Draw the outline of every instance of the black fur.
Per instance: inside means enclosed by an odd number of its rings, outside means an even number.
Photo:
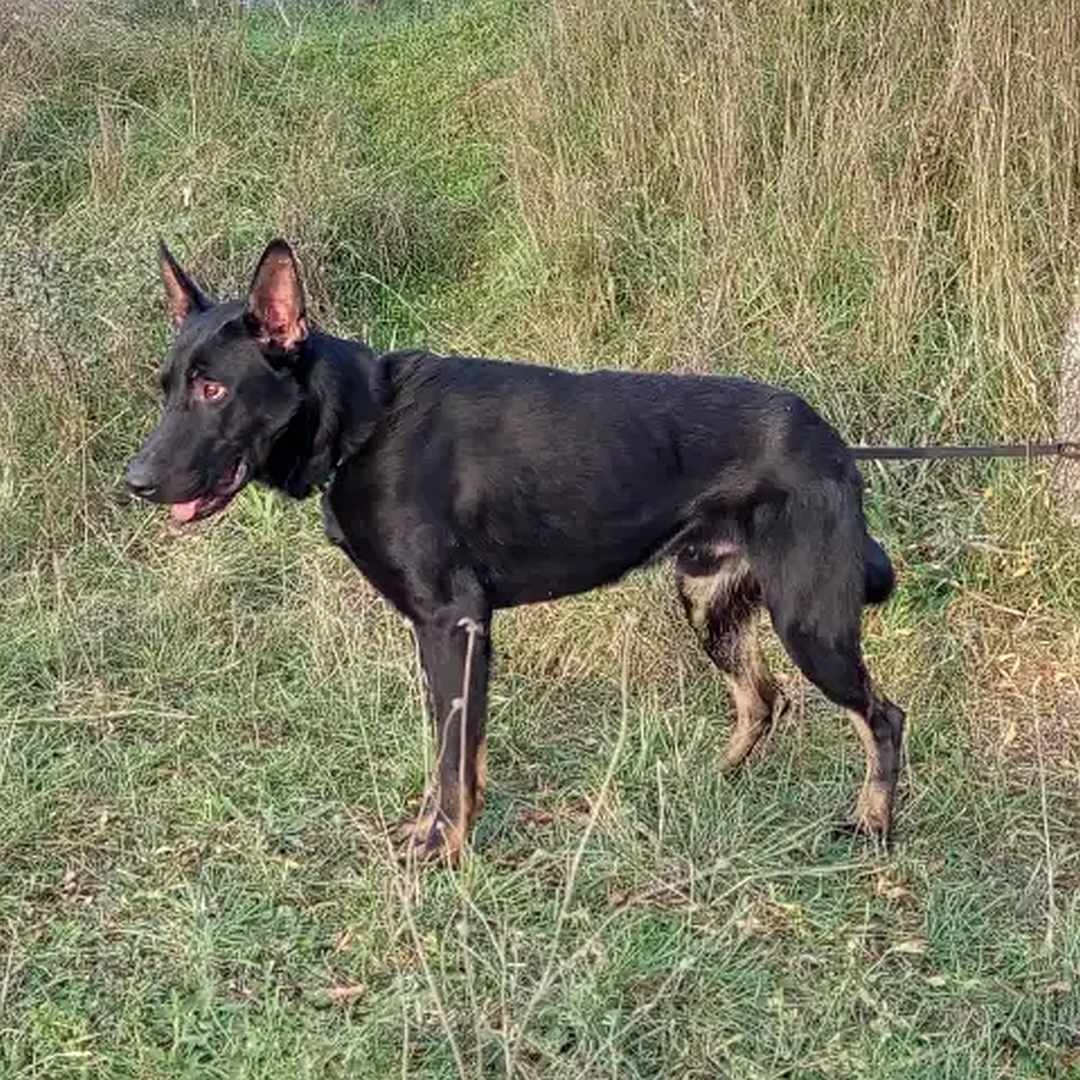
[[[163,372],[164,410],[159,426],[127,468],[131,489],[157,502],[197,505],[196,516],[219,509],[250,478],[301,498],[322,485],[326,533],[391,603],[412,621],[419,641],[440,743],[440,773],[414,840],[426,850],[455,853],[483,797],[483,733],[489,643],[486,632],[493,610],[593,589],[661,556],[674,555],[684,596],[713,596],[708,586],[727,560],[739,559],[742,596],[764,605],[793,660],[832,700],[864,718],[879,711],[860,652],[860,608],[887,599],[895,583],[890,561],[865,528],[861,476],[842,438],[801,399],[782,389],[737,378],[603,372],[590,373],[409,350],[377,356],[364,344],[334,338],[308,325],[294,257],[280,240],[267,249],[247,300],[211,305],[164,250],[161,263],[179,331]],[[221,401],[199,398],[207,381],[225,388]],[[259,278],[268,259],[277,263],[272,283]],[[864,823],[875,832],[889,828],[883,821]]]

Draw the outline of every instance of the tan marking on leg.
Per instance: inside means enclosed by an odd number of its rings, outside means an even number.
[[[740,766],[771,727],[773,715],[773,706],[765,701],[757,687],[750,687],[729,676],[727,681],[736,711],[736,720],[721,762],[721,772],[731,772]]]
[[[849,714],[865,754],[866,766],[864,781],[857,800],[852,821],[853,828],[871,835],[886,836],[889,830],[893,792],[891,782],[882,776],[882,762],[878,745],[867,717],[851,710]]]
[[[474,820],[479,817],[486,801],[487,777],[487,749],[485,736],[477,746],[475,763],[476,785],[474,819],[469,822],[470,829]]]
[[[720,574],[706,577],[681,576],[677,585],[683,597],[687,615],[694,629],[702,636],[707,635],[708,619],[710,608],[718,587]]]
[[[739,671],[733,674],[724,674],[736,712],[736,721],[721,764],[721,771],[728,772],[739,767],[771,727],[777,713],[783,711],[786,703],[771,673],[757,640],[756,623],[747,629],[742,649],[744,659]]]

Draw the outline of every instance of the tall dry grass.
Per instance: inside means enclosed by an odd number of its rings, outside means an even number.
[[[925,440],[1044,436],[1052,425],[1058,351],[1076,261],[1080,152],[1080,17],[1071,1],[1031,6],[982,0],[839,3],[724,1],[714,3],[578,0],[552,4],[543,36],[513,84],[512,187],[538,272],[528,320],[571,356],[630,355],[639,363],[707,369],[736,366],[803,386],[858,438]]]

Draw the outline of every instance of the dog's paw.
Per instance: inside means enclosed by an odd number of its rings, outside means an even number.
[[[854,810],[844,823],[838,828],[839,832],[848,835],[867,836],[887,844],[890,837],[892,820],[892,792],[886,785],[870,783],[861,791]]]
[[[752,713],[745,714],[739,718],[732,733],[719,766],[721,774],[728,776],[736,774],[756,747],[768,736],[775,726],[788,712],[790,705],[789,699],[778,687],[769,705],[763,703],[763,707]]]
[[[452,868],[460,867],[464,845],[460,828],[454,825],[439,811],[419,814],[415,819],[402,821],[395,827],[393,836],[396,841],[399,861],[404,864],[421,863],[443,863]]]

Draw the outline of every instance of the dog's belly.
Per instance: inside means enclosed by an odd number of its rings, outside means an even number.
[[[599,536],[562,543],[519,545],[501,551],[496,548],[476,560],[493,606],[509,607],[549,600],[586,591],[609,584],[666,553],[686,526],[681,522],[665,522],[663,527],[648,528],[610,537]]]
[[[557,533],[461,529],[448,522],[419,522],[414,519],[410,527],[392,531],[379,528],[374,518],[356,516],[341,520],[324,497],[323,504],[324,527],[327,538],[341,548],[376,589],[408,617],[416,617],[414,587],[418,578],[429,584],[457,570],[467,570],[481,584],[492,608],[508,608],[588,591],[615,581],[634,569],[665,553],[689,525],[685,520],[668,517],[605,529],[599,521],[579,522],[580,529],[561,530]]]
[[[591,563],[584,567],[561,565],[536,566],[532,574],[501,575],[487,584],[493,607],[506,608],[544,601],[587,591],[614,582],[647,560],[637,560],[611,560],[602,564]]]

